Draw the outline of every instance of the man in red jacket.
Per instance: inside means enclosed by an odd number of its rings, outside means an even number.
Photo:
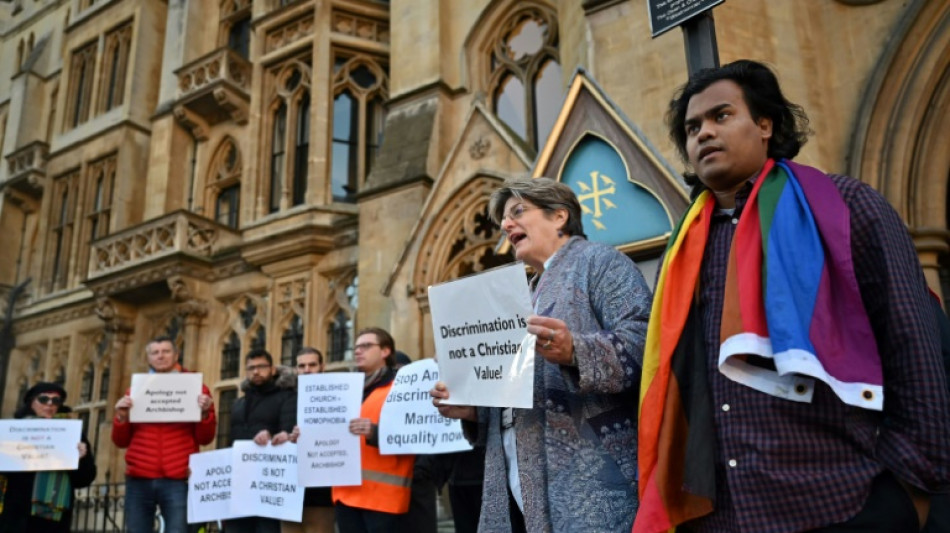
[[[112,434],[112,443],[121,448],[126,448],[126,488],[125,513],[127,530],[131,533],[153,532],[156,505],[160,510],[165,524],[164,533],[187,533],[187,484],[189,455],[199,451],[199,445],[209,444],[214,439],[216,424],[213,403],[208,387],[203,385],[201,395],[196,398],[202,413],[202,421],[195,423],[129,423],[129,413],[132,403],[129,392],[116,403]],[[162,336],[151,341],[145,346],[150,371],[155,373],[184,372],[178,362],[179,356],[177,348],[171,338]]]

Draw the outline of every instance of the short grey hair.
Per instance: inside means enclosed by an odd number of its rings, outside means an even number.
[[[500,226],[503,220],[505,207],[509,199],[514,198],[525,200],[542,209],[548,214],[552,214],[558,209],[566,209],[568,216],[567,221],[562,229],[568,235],[586,238],[581,218],[581,207],[576,195],[570,187],[564,183],[547,178],[516,178],[506,180],[499,189],[493,192],[489,202],[489,216],[494,223]]]

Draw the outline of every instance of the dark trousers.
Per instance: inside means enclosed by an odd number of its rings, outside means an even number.
[[[224,521],[224,529],[225,533],[280,533],[281,530],[280,521],[271,518],[255,517],[249,517]]]
[[[357,508],[337,502],[335,506],[335,511],[337,527],[340,533],[390,533],[399,531],[401,514],[396,514]]]
[[[950,494],[932,495],[929,516],[925,527],[922,533],[943,533],[950,532]]]
[[[483,485],[453,485],[449,484],[449,497],[452,510],[453,520],[456,533],[477,533],[481,507]]]
[[[435,483],[425,478],[414,478],[412,482],[409,508],[407,513],[399,515],[400,525],[399,531],[405,533],[438,533],[436,500],[437,494]]]
[[[874,479],[871,492],[863,507],[854,517],[843,523],[815,530],[811,533],[916,533],[920,528],[916,511],[910,496],[900,484],[892,473],[886,472]]]
[[[509,512],[511,528],[512,533],[527,533],[524,515],[521,511],[509,488],[508,495],[509,493]]]

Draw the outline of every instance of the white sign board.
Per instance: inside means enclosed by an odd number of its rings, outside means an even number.
[[[35,418],[31,419],[0,420],[0,472],[63,470],[74,470],[78,468],[79,460],[78,445],[81,441],[82,421],[76,420]]]
[[[432,403],[429,393],[439,378],[438,364],[432,359],[423,359],[400,368],[382,408],[379,427],[379,446],[381,454],[436,454],[472,450],[471,446],[462,434],[461,421],[443,417]]]
[[[523,262],[509,265],[429,288],[429,299],[436,350],[441,378],[448,388],[451,397],[443,403],[457,405],[529,408],[533,406],[534,365],[534,348],[535,336],[527,334],[526,319],[533,311]]]
[[[301,432],[297,442],[300,452],[299,480],[302,487],[317,487],[358,485],[362,483],[361,468],[360,437],[349,432],[349,421],[360,416],[364,378],[364,373],[324,373],[298,376],[297,424]]]
[[[131,422],[197,422],[201,420],[201,412],[198,399],[202,392],[202,373],[152,373],[150,374],[133,374],[130,395],[133,403],[130,412],[129,418]]]
[[[304,488],[298,485],[297,456],[298,450],[297,444],[287,443],[276,446],[270,443],[265,446],[260,446],[249,440],[235,441],[231,450],[232,456],[231,513],[239,513],[253,509],[253,515],[287,521],[302,522]]]
[[[191,454],[189,458],[190,475],[188,485],[187,523],[199,523],[236,518],[247,516],[247,511],[237,514],[231,512],[232,450],[228,448],[213,451]]]

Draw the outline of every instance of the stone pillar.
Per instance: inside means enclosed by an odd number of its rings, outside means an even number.
[[[111,434],[115,403],[125,394],[130,382],[130,375],[127,375],[127,370],[133,367],[128,363],[136,354],[129,352],[129,344],[134,331],[132,313],[125,309],[118,308],[115,302],[106,297],[100,297],[97,301],[96,313],[103,322],[106,335],[111,339],[109,371],[109,394],[106,400],[107,425],[104,429],[106,434]],[[100,438],[100,443],[105,443],[102,450],[94,450],[98,458],[104,455],[110,458],[106,465],[106,473],[100,475],[108,477],[110,481],[116,481],[125,470],[124,454],[116,453],[109,438]],[[144,353],[138,355],[144,358]]]
[[[188,370],[197,371],[197,354],[199,347],[199,335],[203,319],[208,315],[208,307],[205,302],[192,296],[192,291],[181,276],[174,276],[168,279],[168,284],[172,294],[172,299],[176,302],[175,309],[176,314],[181,317],[184,323],[184,341],[185,347],[183,365]]]

